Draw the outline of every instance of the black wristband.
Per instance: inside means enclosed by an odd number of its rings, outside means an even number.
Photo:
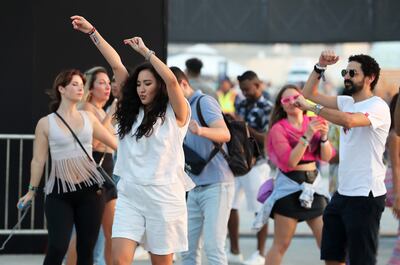
[[[320,74],[324,72],[325,70],[318,68],[315,64],[314,66],[314,71],[318,74]]]
[[[321,143],[325,143],[330,139],[326,138],[324,141],[321,137],[321,141],[320,139]]]
[[[314,71],[318,74],[319,74],[318,80],[319,79],[322,77],[322,78],[325,82],[325,78],[324,73],[326,69],[326,67],[322,67],[317,64],[315,64],[314,67]]]

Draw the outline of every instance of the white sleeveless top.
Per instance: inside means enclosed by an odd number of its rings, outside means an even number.
[[[61,128],[55,119],[59,119],[53,112],[47,116],[49,124],[49,133],[48,137],[52,164],[50,175],[45,187],[45,193],[48,194],[52,192],[55,184],[57,187],[57,193],[63,192],[76,191],[76,185],[81,188],[82,183],[86,187],[96,184],[102,184],[105,180],[97,170],[94,162],[90,161],[80,146],[71,133],[66,127]],[[84,123],[82,129],[78,132],[74,132],[77,136],[84,147],[88,154],[92,157],[92,145],[93,129],[90,121],[85,111],[79,111],[83,119]]]
[[[144,111],[141,107],[136,121],[133,125],[130,133],[125,135],[123,139],[119,141],[117,160],[114,169],[114,173],[122,178],[125,184],[131,182],[141,185],[167,185],[181,180],[186,190],[193,188],[193,183],[184,171],[184,162],[183,141],[187,131],[190,118],[190,112],[184,127],[179,127],[172,106],[168,102],[164,122],[159,117],[153,127],[153,131],[150,137],[144,136],[137,141],[134,135],[144,117]]]

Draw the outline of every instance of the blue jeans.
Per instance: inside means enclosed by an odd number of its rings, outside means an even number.
[[[105,265],[104,252],[105,239],[102,227],[101,226],[96,244],[94,250],[93,257],[94,255],[94,264],[97,265]],[[115,175],[112,176],[116,184],[119,182],[120,178],[119,176]]]
[[[102,227],[101,226],[99,233],[97,241],[93,252],[94,260],[94,264],[97,265],[105,265],[104,253],[104,249],[105,239]]]
[[[219,264],[224,265],[228,265],[225,250],[225,244],[227,232],[227,225],[233,200],[234,192],[234,182],[228,183],[218,183],[207,185],[198,186],[189,192],[187,201],[188,215],[188,230],[189,250],[182,253],[182,265],[188,265],[201,264],[200,243],[203,231],[204,249],[208,260],[208,264],[213,265]]]

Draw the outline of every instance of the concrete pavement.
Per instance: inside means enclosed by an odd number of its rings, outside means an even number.
[[[315,240],[310,237],[295,237],[293,240],[283,260],[282,265],[299,265],[303,264],[312,265],[321,265],[324,263],[319,260],[319,251],[316,246]],[[0,265],[41,265],[44,257],[43,255],[0,255]],[[395,237],[382,237],[380,240],[379,252],[377,265],[386,265],[391,253],[395,241]],[[253,251],[256,244],[256,240],[253,236],[252,238],[241,238],[240,240],[243,256],[248,257]],[[136,265],[147,265],[151,264],[150,261],[138,261],[133,263]],[[267,240],[267,248],[269,248],[272,240]],[[203,255],[203,260],[202,264],[208,264]],[[180,265],[179,259],[175,264]]]

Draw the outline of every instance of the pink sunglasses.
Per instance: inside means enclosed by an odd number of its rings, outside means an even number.
[[[301,94],[298,94],[294,95],[286,97],[281,98],[280,102],[282,103],[280,104],[285,104],[294,103],[294,102],[300,95]]]

